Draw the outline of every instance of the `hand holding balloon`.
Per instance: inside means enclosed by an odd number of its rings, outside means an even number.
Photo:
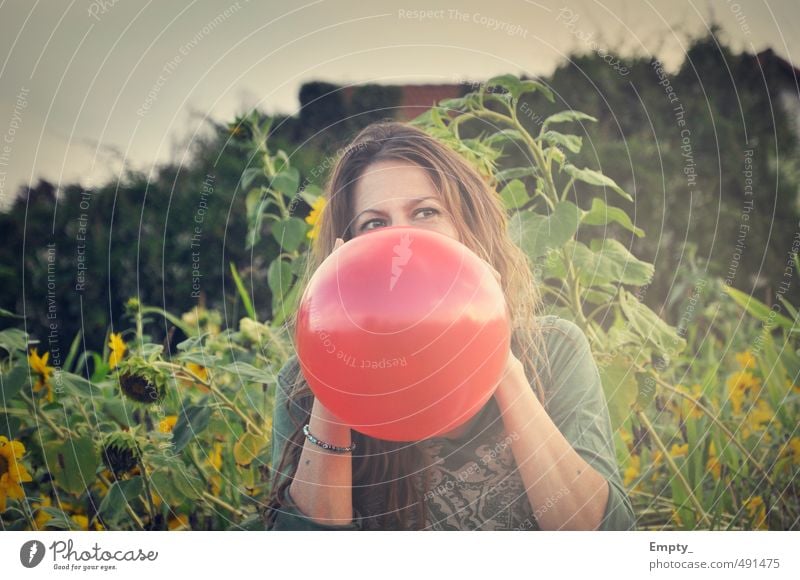
[[[321,264],[306,288],[298,308],[296,343],[299,362],[312,391],[330,411],[360,432],[385,440],[410,441],[437,436],[467,422],[491,398],[505,372],[516,359],[510,353],[510,329],[504,296],[492,268],[457,240],[435,232],[406,225],[377,229],[345,243],[338,239],[331,255]]]

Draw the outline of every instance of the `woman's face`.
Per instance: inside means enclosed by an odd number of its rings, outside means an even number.
[[[374,162],[366,168],[356,183],[354,190],[354,218],[350,225],[352,237],[356,237],[376,228],[405,225],[433,230],[459,240],[459,235],[452,219],[426,170],[412,163],[400,160]]]

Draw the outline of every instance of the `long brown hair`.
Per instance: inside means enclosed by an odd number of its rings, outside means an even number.
[[[308,258],[302,284],[307,284],[314,271],[333,250],[337,236],[347,242],[352,236],[354,186],[367,167],[374,163],[386,160],[410,162],[427,170],[460,236],[460,241],[498,271],[512,321],[511,351],[523,362],[526,375],[540,401],[545,402],[540,370],[535,363],[542,351],[541,335],[536,319],[542,306],[539,290],[535,283],[528,258],[510,238],[507,229],[508,217],[498,194],[486,179],[458,153],[421,129],[400,122],[382,121],[365,127],[342,152],[333,168],[325,190],[326,203],[320,217],[319,232]],[[426,508],[424,499],[428,486],[428,471],[424,454],[416,444],[390,442],[372,438],[353,430],[352,437],[357,446],[353,454],[353,505],[358,512],[377,519],[380,529],[408,529],[411,518],[418,529],[425,526]],[[300,422],[286,444],[281,458],[273,458],[273,470],[279,474],[293,475],[304,443],[302,425],[309,419],[314,394],[299,371],[288,395],[287,407],[302,414],[305,420]],[[267,506],[267,528],[271,527],[284,490],[293,479],[286,476],[270,493]],[[409,508],[416,508],[416,518],[408,513]],[[289,323],[293,337],[295,322],[293,318]],[[424,474],[424,484],[417,478]]]

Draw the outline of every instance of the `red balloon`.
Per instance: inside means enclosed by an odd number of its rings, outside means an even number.
[[[299,363],[312,391],[323,405],[352,429],[373,437],[393,441],[416,441],[444,434],[469,421],[492,396],[502,375],[510,348],[510,329],[504,295],[490,267],[463,244],[443,234],[411,226],[397,226],[374,229],[347,242],[325,259],[307,285],[299,303],[295,338]]]

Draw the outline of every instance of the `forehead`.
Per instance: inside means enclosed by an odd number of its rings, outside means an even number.
[[[413,198],[434,197],[441,200],[439,192],[425,169],[410,162],[399,160],[375,162],[366,167],[354,186],[354,216],[367,209],[389,207],[396,205],[403,205]]]

